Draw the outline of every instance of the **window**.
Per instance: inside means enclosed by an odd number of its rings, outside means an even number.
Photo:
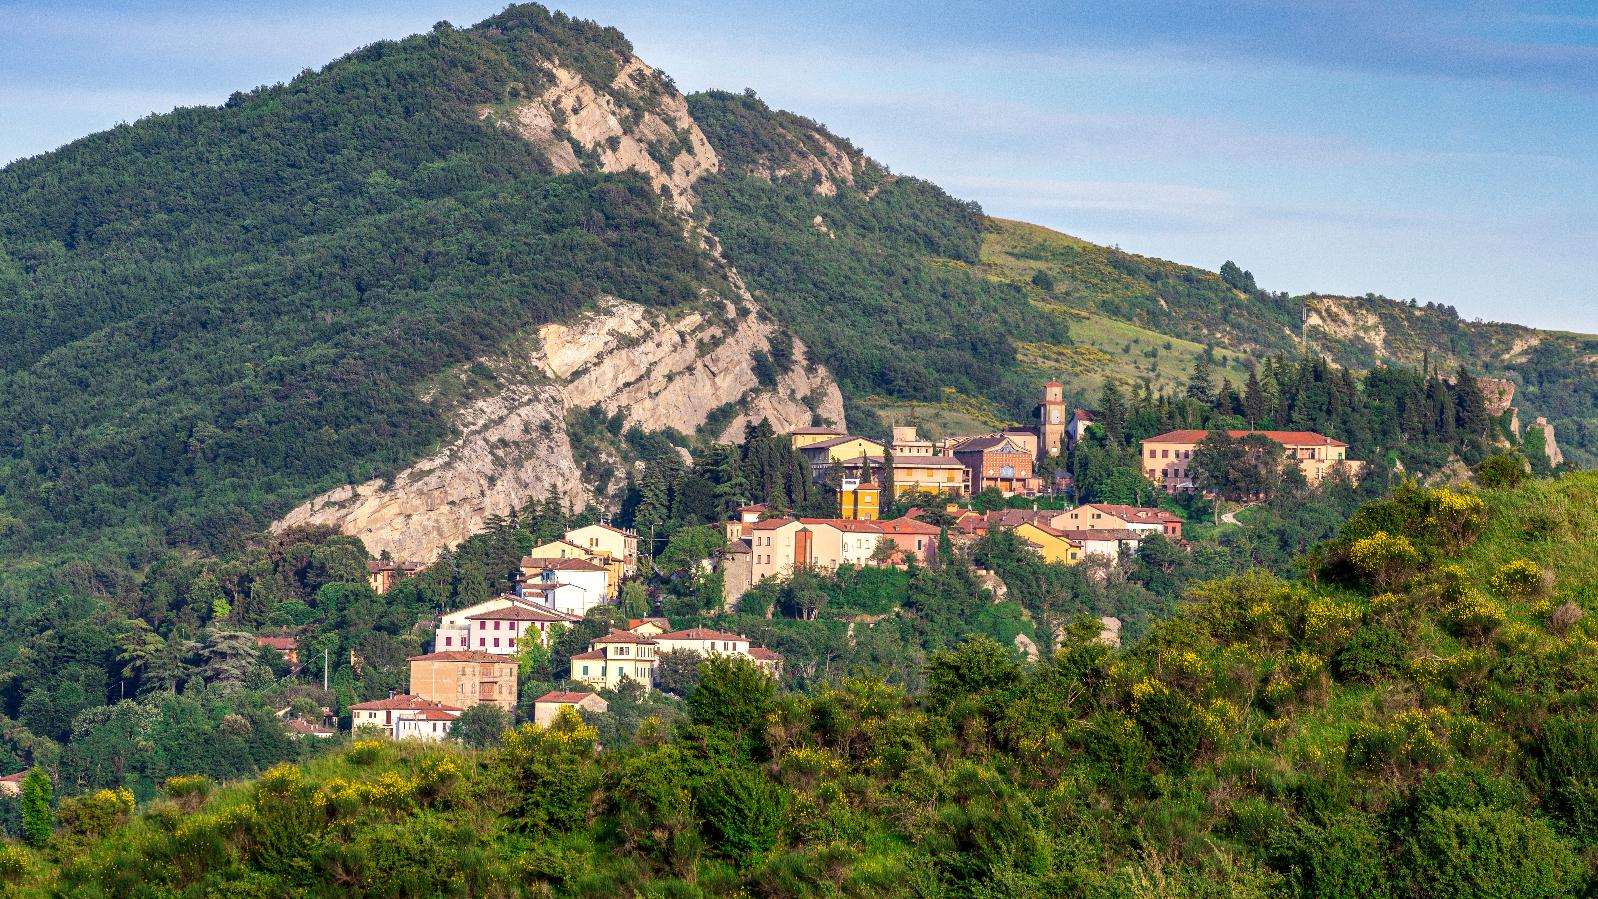
[[[586,677],[589,675],[589,665],[582,665],[582,675]]]
[[[501,623],[498,619],[494,621],[493,629],[497,631],[501,629]],[[497,646],[497,639],[496,644]]]
[[[446,646],[452,645],[453,637],[445,637],[444,644]]]
[[[487,626],[487,621],[479,621],[477,626],[479,630],[486,630]]]
[[[484,647],[486,644],[486,639],[481,637],[479,639],[479,647]]]
[[[1162,450],[1162,458],[1170,458],[1170,450]]]
[[[493,646],[497,648],[500,647],[500,638],[496,637],[497,638],[493,638]]]
[[[1152,459],[1153,458],[1157,458],[1156,454],[1156,450],[1150,448],[1148,452],[1148,457]]]

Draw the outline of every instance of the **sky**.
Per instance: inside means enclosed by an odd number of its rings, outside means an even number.
[[[769,104],[816,118],[898,172],[927,178],[996,215],[1035,222],[1096,242],[1213,269],[1232,258],[1269,290],[1381,295],[1454,305],[1463,316],[1598,333],[1598,0],[1531,3],[1494,0],[1202,0],[882,3],[744,0],[569,0],[554,7],[622,29],[645,61],[668,72],[682,90],[754,88]],[[500,10],[504,2],[387,0],[239,2],[0,0],[0,163],[49,150],[82,135],[180,105],[219,104],[234,90],[283,81],[367,43],[426,30],[442,19],[464,27]]]

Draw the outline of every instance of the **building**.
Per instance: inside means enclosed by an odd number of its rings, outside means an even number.
[[[807,427],[793,430],[789,432],[792,448],[797,450],[816,443],[845,436],[845,432],[831,428],[821,427]]]
[[[380,595],[384,594],[402,579],[416,575],[426,568],[423,564],[412,562],[398,562],[380,559],[366,562],[369,585],[374,592]]]
[[[608,712],[608,702],[594,692],[580,691],[552,691],[534,700],[534,725],[541,728],[546,728],[552,725],[563,708],[600,713]]]
[[[850,479],[843,481],[838,492],[839,502],[839,515],[840,519],[874,521],[880,517],[881,487],[873,482],[861,482]]]
[[[513,657],[484,652],[456,650],[435,652],[409,658],[411,695],[464,708],[480,703],[494,703],[509,714],[514,714],[517,701],[517,660]]]
[[[902,517],[897,519],[881,521],[877,523],[885,538],[893,542],[898,550],[895,561],[902,565],[913,558],[920,564],[929,564],[936,558],[938,541],[941,531],[940,527],[909,517]]]
[[[613,596],[608,565],[586,559],[570,558],[542,558],[527,556],[521,560],[517,588],[517,595],[534,601],[560,612],[580,618],[594,607],[602,604]]]
[[[921,437],[915,427],[894,426],[891,431],[889,444],[894,457],[913,457],[930,456],[935,454],[935,445],[933,441]]]
[[[638,558],[638,536],[636,532],[619,528],[603,523],[596,523],[568,531],[565,535],[565,540],[587,550],[594,555],[603,557],[606,567],[612,569],[611,581],[613,592],[622,579],[636,575]]]
[[[1093,557],[1097,557],[1118,565],[1122,558],[1135,553],[1146,533],[1128,530],[1074,530],[1056,529],[1063,537],[1081,546],[1081,555],[1083,560]]]
[[[1056,380],[1052,380],[1044,385],[1044,398],[1039,407],[1039,445],[1036,450],[1038,459],[1059,456],[1066,449],[1067,419],[1062,383]]]
[[[337,736],[337,731],[333,728],[310,722],[300,718],[293,718],[285,721],[285,727],[290,734],[298,738],[323,739],[331,739]]]
[[[1342,471],[1352,480],[1357,480],[1366,471],[1366,463],[1347,459],[1348,444],[1314,432],[1234,430],[1226,432],[1234,439],[1256,436],[1263,436],[1283,446],[1286,458],[1298,466],[1309,484],[1317,485],[1333,471]],[[1195,489],[1192,457],[1199,444],[1213,432],[1205,430],[1177,430],[1143,440],[1140,449],[1145,476],[1169,493],[1190,492]]]
[[[775,518],[760,521],[752,525],[750,535],[751,584],[767,577],[788,577],[797,568],[809,567],[824,570],[836,569],[843,561],[843,532],[829,523],[812,521],[808,523],[795,519]]]
[[[440,742],[448,737],[454,722],[460,713],[447,711],[440,709],[426,709],[395,720],[393,737],[397,740],[411,739],[432,742]]]
[[[12,774],[0,776],[0,795],[7,796],[21,796],[21,783],[31,769],[24,769]]]
[[[961,496],[969,492],[969,474],[965,465],[954,456],[939,454],[900,456],[895,454],[892,467],[893,495],[889,504],[903,494],[915,492],[923,492],[936,496]]]
[[[565,539],[558,539],[533,547],[527,555],[534,558],[554,558],[563,559],[567,558],[594,561],[595,554],[585,548]]]
[[[627,629],[631,632],[647,638],[653,638],[670,630],[669,620],[663,617],[646,617],[638,619],[629,619]]]
[[[797,449],[810,466],[813,476],[819,480],[828,474],[835,467],[841,468],[846,476],[860,477],[863,481],[873,470],[880,469],[885,449],[882,442],[863,437],[846,435],[831,438],[802,446]]]
[[[1053,515],[1049,524],[1057,529],[1076,530],[1131,530],[1146,533],[1159,533],[1173,539],[1180,539],[1183,522],[1181,518],[1163,509],[1138,507],[1128,505],[1094,503]]]
[[[1063,532],[1040,522],[1028,521],[1013,529],[1015,534],[1038,550],[1045,561],[1058,564],[1075,565],[1081,561],[1083,554],[1083,545],[1065,536]]]
[[[975,494],[994,487],[1007,495],[1037,491],[1041,483],[1034,475],[1035,449],[1014,435],[1003,433],[966,439],[952,447],[952,455],[969,471],[970,489]]]
[[[1089,427],[1097,423],[1099,413],[1093,410],[1073,409],[1066,424],[1066,433],[1067,449],[1074,449],[1086,434]]]
[[[781,655],[763,647],[753,646],[747,636],[701,628],[693,628],[664,634],[656,638],[657,654],[669,652],[691,652],[703,657],[722,655],[747,657],[774,677],[780,675],[782,660]]]
[[[581,619],[514,595],[505,595],[444,614],[435,632],[434,649],[443,651],[476,650],[499,655],[515,655],[519,650],[517,642],[536,630],[539,640],[547,644],[555,625],[569,626]]]
[[[631,632],[612,630],[610,633],[591,642],[588,651],[570,656],[570,678],[596,689],[615,689],[625,679],[633,680],[648,690],[653,688],[657,663],[655,640]]]
[[[364,702],[351,706],[352,720],[352,731],[366,725],[378,726],[389,737],[394,737],[396,732],[395,722],[423,713],[440,713],[458,716],[464,708],[443,703],[412,694],[397,694],[384,699]]]
[[[270,647],[279,653],[292,669],[298,670],[300,663],[298,649],[297,638],[290,636],[258,636],[256,638],[257,645],[263,647]]]

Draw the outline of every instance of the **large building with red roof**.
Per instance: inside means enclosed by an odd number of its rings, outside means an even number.
[[[1233,430],[1226,432],[1234,439],[1256,436],[1263,436],[1283,446],[1287,460],[1297,465],[1311,485],[1316,485],[1334,472],[1342,472],[1355,481],[1365,472],[1366,463],[1346,458],[1349,446],[1344,442],[1310,431]],[[1157,485],[1172,493],[1193,492],[1196,472],[1192,466],[1193,455],[1199,444],[1216,431],[1183,428],[1141,441],[1140,453],[1144,474]]]

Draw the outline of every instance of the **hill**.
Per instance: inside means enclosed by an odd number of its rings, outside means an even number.
[[[376,43],[284,84],[237,93],[221,108],[186,108],[97,134],[0,170],[0,338],[12,350],[0,363],[0,560],[90,558],[113,570],[138,569],[171,546],[219,551],[270,524],[336,526],[378,549],[426,559],[530,498],[555,492],[568,507],[620,502],[632,443],[586,444],[573,430],[594,411],[688,447],[740,433],[744,422],[764,417],[780,428],[824,422],[871,430],[892,419],[944,433],[1028,420],[1041,378],[1061,376],[1074,402],[1093,404],[1104,378],[1179,390],[1201,352],[1237,384],[1262,354],[1294,352],[1301,303],[1311,308],[1311,348],[1349,366],[1455,364],[1515,381],[1523,411],[1550,417],[1575,462],[1591,462],[1594,343],[1586,337],[1459,321],[1449,309],[1368,298],[1291,298],[1261,290],[1235,265],[1220,275],[1086,243],[1038,227],[992,219],[926,181],[897,174],[810,119],[769,108],[750,92],[682,95],[617,32],[535,6],[516,6],[477,25]]]
[[[680,710],[624,704],[589,723],[572,716],[545,730],[524,727],[487,752],[367,743],[214,792],[203,782],[177,781],[161,800],[136,810],[110,791],[63,806],[64,829],[41,851],[6,850],[5,870],[18,894],[238,893],[646,895],[1176,895],[1370,897],[1587,895],[1594,883],[1596,831],[1586,793],[1598,753],[1598,714],[1591,688],[1598,652],[1592,589],[1598,556],[1582,535],[1598,523],[1598,476],[1586,474],[1477,493],[1409,488],[1363,508],[1321,552],[1315,579],[1292,585],[1255,572],[1195,586],[1176,615],[1118,652],[1099,642],[1094,621],[1073,629],[1052,658],[1028,664],[985,637],[930,655],[924,690],[909,692],[865,676],[802,696],[777,694],[752,666],[726,659],[708,664]]]

